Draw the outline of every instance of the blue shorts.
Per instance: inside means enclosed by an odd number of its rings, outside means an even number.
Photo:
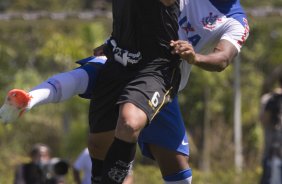
[[[138,141],[139,146],[141,151],[144,156],[154,159],[148,147],[148,144],[154,144],[167,149],[174,151],[179,152],[185,155],[189,155],[189,149],[188,138],[180,110],[177,96],[173,100],[173,101],[164,106],[163,108],[157,115],[150,124],[141,131]],[[90,65],[83,63],[79,63],[83,65],[79,69],[83,69],[89,74],[89,82],[86,93],[79,95],[84,98],[89,98],[93,89],[95,85],[95,81],[99,70],[97,66],[92,64]]]
[[[175,97],[172,102],[171,102],[166,105],[162,109],[148,126],[144,128],[139,136],[138,142],[142,153],[144,156],[154,159],[148,148],[148,144],[154,144],[164,148],[182,153],[185,155],[189,155],[189,149],[188,138],[180,110],[177,97]]]
[[[76,69],[82,69],[86,71],[89,77],[88,84],[86,91],[82,94],[79,94],[80,98],[91,99],[91,97],[96,81],[100,68],[103,66],[104,62],[99,59],[94,59],[97,57],[91,56],[87,58],[85,58],[76,62],[77,64],[82,65]]]

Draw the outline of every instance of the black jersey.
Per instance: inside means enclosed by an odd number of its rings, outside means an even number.
[[[113,19],[112,36],[116,41],[119,47],[134,53],[139,51],[139,44],[137,32],[138,32],[136,25],[137,24],[136,19],[137,18],[136,13],[136,0],[112,0],[112,9]]]
[[[144,59],[148,60],[160,57],[170,59],[179,58],[171,54],[170,41],[173,40],[178,40],[178,17],[180,12],[179,5],[179,0],[177,0],[172,6],[168,7],[164,5],[158,0],[138,0],[138,27],[140,31],[139,35],[140,37],[141,52],[144,58]]]
[[[95,133],[112,130],[116,127],[117,119],[119,115],[119,106],[116,104],[131,103],[143,111],[147,115],[148,120],[152,120],[162,107],[166,103],[177,94],[180,79],[179,64],[178,56],[171,54],[170,47],[170,40],[178,40],[178,24],[177,20],[179,12],[179,3],[178,1],[169,7],[164,6],[159,0],[113,0],[113,29],[112,36],[116,43],[108,42],[109,48],[115,44],[122,49],[113,48],[106,63],[99,73],[94,89],[90,107],[89,119],[90,131]],[[124,50],[132,52],[137,51],[141,53],[142,59],[138,61],[134,68],[126,67],[117,62],[116,55],[123,56]],[[119,49],[119,53],[114,51]],[[125,56],[120,59],[126,59]]]
[[[113,29],[112,36],[116,41],[118,46],[122,48],[131,52],[136,52],[140,51],[145,61],[149,61],[159,57],[171,59],[179,58],[175,55],[172,55],[170,51],[170,40],[178,40],[178,23],[177,19],[179,14],[179,0],[176,0],[176,3],[169,7],[164,6],[159,0],[113,0],[112,9],[113,7]]]

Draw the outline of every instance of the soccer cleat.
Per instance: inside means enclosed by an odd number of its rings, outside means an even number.
[[[12,122],[14,121],[24,113],[29,102],[31,98],[31,97],[28,93],[23,90],[18,89],[14,89],[10,91],[9,91],[6,97],[5,101],[3,105],[0,109],[0,117],[3,121],[5,123]]]

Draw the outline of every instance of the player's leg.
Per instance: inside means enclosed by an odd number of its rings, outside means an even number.
[[[149,148],[154,156],[160,168],[164,181],[165,184],[191,184],[192,182],[192,171],[190,167],[189,166],[188,161],[189,157],[188,156],[181,153],[175,151],[169,150],[166,148],[161,147],[157,145],[152,144],[148,144]]]
[[[27,107],[28,110],[35,106],[50,103],[56,103],[64,101],[76,95],[83,93],[86,89],[88,84],[88,79],[89,81],[88,75],[86,71],[82,69],[76,69],[71,71],[63,73],[58,74],[53,76],[42,83],[35,87],[29,92],[28,92],[31,97],[32,97]]]
[[[171,91],[169,87],[176,76],[179,77],[173,68],[167,67],[162,63],[159,63],[162,67],[162,71],[158,70],[152,70],[152,68],[157,67],[158,63],[156,62],[153,66],[149,66],[138,72],[134,79],[130,81],[124,89],[118,100],[118,104],[120,104],[119,115],[117,123],[114,141],[109,150],[105,159],[105,170],[103,174],[102,182],[107,183],[119,183],[123,180],[131,166],[134,159],[136,148],[136,143],[140,132],[146,125],[158,112],[163,105],[167,102],[168,96],[173,94],[173,90],[178,89],[178,86]]]
[[[126,103],[121,105],[120,111],[121,113],[125,111],[129,112],[121,117],[125,119],[119,119],[114,138],[113,142],[110,146],[105,158],[104,164],[104,168],[101,183],[114,184],[119,183],[123,183],[123,182],[131,169],[132,168],[136,150],[136,144],[138,135],[141,130],[146,124],[147,118],[143,111],[137,108],[131,106],[134,105],[130,103]],[[129,113],[134,113],[136,118],[132,118]],[[135,124],[133,125],[129,123]]]
[[[22,113],[29,110],[36,105],[40,105],[50,103],[57,103],[65,100],[75,95],[82,93],[86,90],[88,82],[88,76],[86,71],[82,69],[77,69],[68,72],[62,73],[55,75],[33,88],[30,92],[26,92],[23,90],[19,90],[15,89],[10,91],[7,96],[4,104],[0,110],[0,116],[4,122],[10,122],[15,120]],[[20,100],[15,100],[15,103],[9,103],[9,99],[18,99]],[[20,103],[26,104],[19,109]],[[27,96],[30,98],[20,98],[20,96]],[[11,98],[11,93],[14,96]]]
[[[109,148],[113,141],[114,135],[114,130],[110,131],[106,131],[97,133],[94,133],[90,132],[88,138],[88,148],[89,150],[92,163],[92,175],[91,179],[93,184],[99,184],[101,181],[103,168],[104,160],[106,154]]]
[[[105,57],[98,57],[88,61],[89,63],[84,64],[80,67],[71,71],[55,75],[33,88],[30,92],[26,92],[23,90],[11,90],[8,94],[5,101],[4,105],[0,108],[0,118],[5,122],[10,122],[15,120],[20,115],[24,112],[31,109],[35,106],[40,105],[51,103],[56,103],[64,101],[76,95],[80,94],[84,97],[88,97],[90,96],[95,83],[96,77],[100,68],[102,65],[101,60],[105,61]],[[15,100],[12,104],[9,100]],[[25,96],[27,98],[21,98]],[[26,104],[23,106],[20,104]],[[13,95],[13,97],[10,96]]]
[[[105,65],[101,70],[95,87],[90,105],[89,114],[89,123],[90,129],[89,140],[88,144],[92,159],[92,182],[96,184],[103,183],[100,179],[102,175],[103,170],[104,160],[106,154],[110,145],[111,145],[114,138],[114,132],[117,122],[119,110],[116,102],[124,85],[126,84],[126,81],[118,79],[123,72],[124,74],[125,67],[115,62],[109,61]]]
[[[190,184],[192,179],[192,174],[188,164],[188,156],[189,154],[188,141],[187,137],[185,133],[185,129],[182,118],[181,119],[179,108],[177,105],[177,99],[178,98],[174,99],[170,108],[166,108],[167,106],[160,112],[149,126],[143,129],[139,137],[139,144],[143,154],[148,157],[156,160],[159,164],[162,175],[164,178],[164,182],[171,182],[183,184]],[[95,159],[93,163],[97,164],[93,169],[94,172],[99,173],[97,178],[101,178],[102,168],[104,158],[110,144],[113,139],[114,135],[114,131],[110,131],[108,132],[92,134],[92,132],[89,137],[90,149],[92,153],[92,158],[101,158],[99,159]],[[97,177],[97,174],[93,175]],[[168,110],[172,108],[173,110]],[[156,134],[160,133],[160,135]]]
[[[80,94],[84,97],[87,95],[88,98],[91,94],[90,93],[94,87],[95,83],[99,70],[106,59],[105,57],[91,57],[78,61],[82,66],[71,71],[58,74],[53,76],[37,86],[32,89],[29,94],[32,98],[27,107],[28,110],[35,106],[50,103],[56,103],[64,101],[76,95]]]
[[[177,98],[174,98],[172,102],[168,103],[155,118],[140,134],[138,142],[143,155],[152,159],[156,160],[158,163],[165,183],[186,184],[190,184],[192,179],[192,173],[188,163],[189,149],[188,139],[178,103]]]
[[[93,184],[100,184],[101,182],[104,160],[108,150],[113,141],[114,137],[114,130],[110,131],[97,133],[90,133],[88,137],[88,146],[91,158],[92,164],[92,177],[91,179]],[[126,177],[123,183],[126,184],[132,184],[133,182],[133,176],[132,172],[129,172],[129,173]]]
[[[94,132],[90,132],[90,133],[88,137],[88,146],[91,158],[92,164],[92,177],[91,179],[93,184],[100,184],[101,182],[102,175],[104,162],[105,157],[114,139],[114,132],[115,134],[114,126],[107,126],[110,124],[105,123],[99,127],[102,128],[102,126],[104,126],[104,130],[101,129],[97,130],[97,127]],[[128,183],[132,183],[132,176],[130,173],[126,178],[124,182],[130,184]],[[90,131],[94,130],[90,128]],[[108,129],[112,129],[110,130],[108,132]]]

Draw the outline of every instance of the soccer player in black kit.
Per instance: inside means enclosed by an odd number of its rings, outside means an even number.
[[[140,131],[149,123],[165,104],[177,93],[180,79],[179,65],[180,61],[179,56],[171,53],[170,42],[178,39],[178,24],[177,20],[179,13],[179,0],[113,0],[112,4],[113,12],[113,29],[111,37],[108,41],[106,46],[104,52],[108,59],[105,65],[101,70],[93,93],[93,97],[91,101],[89,117],[90,131],[96,139],[93,150],[104,142],[99,142],[99,133],[115,130],[115,137],[106,155],[103,165],[103,172],[95,171],[95,168],[101,168],[99,163],[95,163],[95,150],[92,158],[94,167],[93,176],[93,183],[113,184],[118,183],[122,183],[132,165],[134,159],[136,148],[136,144]],[[102,181],[96,181],[98,175],[102,175]]]

